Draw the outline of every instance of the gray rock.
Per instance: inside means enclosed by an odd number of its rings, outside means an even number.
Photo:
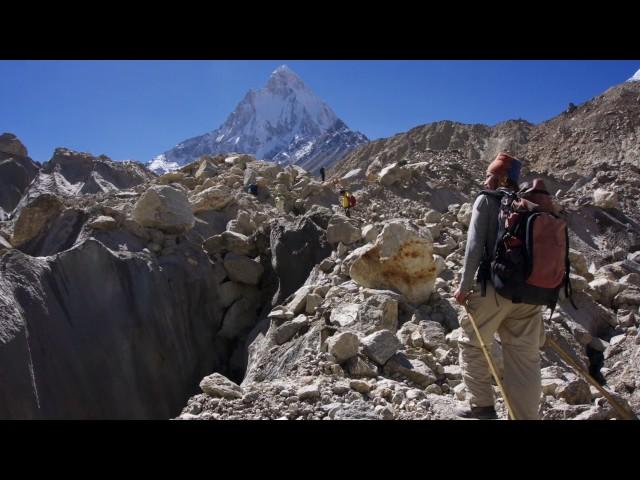
[[[218,235],[215,235],[207,239],[203,244],[203,249],[211,255],[220,254],[224,255],[228,252],[231,252],[237,255],[241,255],[253,257],[258,254],[255,243],[246,236],[237,232],[225,231]]]
[[[432,350],[438,347],[444,347],[446,344],[444,327],[440,323],[433,321],[421,321],[419,325],[421,330],[423,343],[425,348]]]
[[[389,405],[385,405],[385,406],[380,405],[375,407],[375,411],[378,415],[380,419],[385,420],[393,420],[395,417],[395,413],[394,409],[390,406]]]
[[[304,312],[306,308],[307,301],[307,297],[309,293],[313,291],[314,286],[304,286],[297,290],[294,297],[292,301],[287,304],[287,309],[291,311],[296,315]]]
[[[333,355],[336,359],[337,363],[341,363],[357,355],[360,343],[358,337],[354,333],[348,332],[344,332],[333,335],[326,340],[329,353]]]
[[[366,226],[362,229],[362,238],[367,242],[373,243],[375,242],[377,237],[380,232],[380,228],[378,226],[372,225],[371,224]]]
[[[202,391],[206,394],[212,397],[231,399],[242,398],[243,394],[243,389],[232,381],[217,373],[214,373],[204,378],[203,378],[199,385]]]
[[[315,313],[317,309],[322,303],[323,299],[319,294],[312,293],[306,296],[306,304],[305,313],[311,315]]]
[[[385,365],[384,370],[388,375],[400,374],[415,383],[425,388],[436,381],[436,377],[431,369],[422,361],[415,359],[409,359],[401,353],[398,353],[391,358]]]
[[[325,258],[319,265],[320,270],[321,270],[326,273],[332,271],[336,264],[336,263],[333,259],[329,258]]]
[[[453,379],[460,380],[462,379],[462,370],[460,366],[458,365],[446,365],[448,366],[444,366],[444,372],[445,376],[449,379]]]
[[[225,255],[223,265],[229,277],[232,281],[249,285],[258,285],[264,271],[264,267],[259,263],[247,257],[237,255],[230,252]]]
[[[364,353],[371,359],[379,365],[383,365],[397,352],[401,345],[396,336],[390,330],[381,330],[363,338],[362,337],[361,343],[364,348]]]
[[[349,392],[350,388],[349,384],[342,382],[338,382],[332,386],[332,392],[338,395],[343,395]]]
[[[370,392],[371,390],[371,385],[365,381],[356,379],[352,379],[349,384],[350,388],[362,394],[366,394]]]
[[[214,293],[217,286],[214,275],[203,252],[194,251],[194,256],[202,265],[194,268],[183,263],[158,261],[147,252],[112,251],[96,240],[91,238],[56,255],[38,258],[26,255],[18,250],[10,250],[2,256],[2,279],[0,283],[0,363],[1,392],[11,392],[10,396],[0,394],[0,418],[14,419],[97,418],[159,419],[172,417],[184,407],[186,399],[193,394],[193,381],[224,367],[213,343],[222,320],[222,312]]]
[[[357,221],[348,218],[342,215],[334,215],[329,222],[326,232],[328,242],[333,245],[340,243],[347,245],[357,242],[361,239],[361,231],[358,225]]]
[[[297,395],[300,400],[309,400],[314,401],[319,399],[321,395],[320,389],[318,385],[315,384],[302,387],[297,390]]]
[[[625,289],[619,293],[615,296],[612,303],[614,307],[619,308],[625,306],[625,307],[632,306],[640,306],[640,287],[632,286]]]
[[[255,326],[257,319],[256,304],[246,297],[242,297],[232,304],[230,308],[226,311],[219,334],[222,338],[235,339]]]
[[[331,254],[331,246],[327,243],[325,232],[308,217],[303,217],[293,225],[283,220],[271,228],[270,239],[270,248],[272,255],[272,265],[279,282],[279,287],[274,299],[273,304],[280,303],[304,284],[313,268]]]
[[[411,342],[412,333],[413,334],[416,332],[420,332],[420,327],[415,323],[414,323],[412,318],[412,321],[404,323],[400,329],[396,332],[396,336],[402,345],[409,346]]]
[[[255,287],[230,281],[227,281],[220,284],[218,291],[219,300],[222,307],[227,308],[233,304],[236,301],[242,297],[246,297],[253,303],[257,303],[260,299],[260,291]]]
[[[380,418],[370,403],[359,399],[349,404],[342,405],[339,409],[336,410],[333,416],[333,419],[340,420],[377,420]]]
[[[285,323],[276,329],[274,336],[276,343],[279,345],[283,344],[287,342],[292,338],[302,329],[309,326],[309,322],[306,316],[300,315],[293,320]]]
[[[168,233],[183,233],[191,229],[195,224],[195,219],[186,196],[183,192],[170,186],[155,185],[146,190],[146,191],[135,204],[132,214],[132,218],[142,226],[147,227],[155,228]]]
[[[359,304],[347,303],[342,303],[332,310],[330,316],[330,322],[335,325],[342,327],[352,326],[357,323],[360,306]],[[327,296],[329,296],[328,292]]]
[[[115,229],[118,225],[117,221],[113,217],[109,216],[103,216],[98,217],[93,221],[88,224],[88,226],[94,229],[99,230],[111,230]]]
[[[359,355],[351,358],[345,362],[344,366],[349,376],[357,378],[376,378],[378,375],[378,370],[376,365],[364,358]]]
[[[576,379],[562,384],[556,387],[555,392],[556,398],[561,398],[571,405],[584,404],[591,404],[591,392],[587,383],[583,380],[577,377]]]
[[[430,223],[432,223],[437,224],[441,222],[442,218],[442,216],[438,211],[434,210],[429,210],[424,217],[425,222],[429,224]]]

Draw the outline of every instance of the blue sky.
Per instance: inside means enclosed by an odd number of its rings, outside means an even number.
[[[622,61],[504,61],[367,61],[351,60],[329,61],[248,60],[236,61],[147,61],[129,60],[125,61],[0,61],[0,132],[12,132],[22,140],[34,160],[43,161],[50,159],[54,149],[61,146],[98,155],[104,154],[116,160],[131,159],[146,161],[188,138],[211,131],[218,127],[250,88],[262,88],[273,70],[282,64],[288,65],[353,129],[362,132],[371,139],[387,137],[426,123],[443,120],[492,125],[505,120],[521,118],[537,124],[559,114],[571,102],[579,104],[630,78],[640,67],[640,60]]]

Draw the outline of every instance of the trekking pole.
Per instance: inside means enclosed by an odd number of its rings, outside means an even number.
[[[506,394],[506,392],[503,386],[492,358],[484,342],[474,319],[465,302],[465,309],[475,332],[480,342],[481,348],[488,363],[492,374],[496,382],[505,402],[509,416],[512,420],[516,420],[516,417]]]
[[[627,420],[639,420],[636,416],[631,414],[619,404],[607,390],[606,390],[585,370],[568,354],[558,345],[552,337],[546,337],[549,344],[561,357],[564,360],[576,370],[608,400],[621,417]]]

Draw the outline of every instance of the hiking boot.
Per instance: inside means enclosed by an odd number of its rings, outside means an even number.
[[[497,415],[494,406],[485,406],[483,407],[462,407],[455,410],[456,416],[463,418],[490,419],[496,419]]]

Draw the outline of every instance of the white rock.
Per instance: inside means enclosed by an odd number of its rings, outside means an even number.
[[[148,189],[138,200],[135,205],[132,212],[132,217],[136,222],[145,227],[155,228],[168,233],[184,233],[190,230],[195,224],[195,219],[186,196],[183,192],[176,189],[170,186],[154,185]]]
[[[204,378],[203,378],[199,385],[202,391],[206,394],[213,397],[218,397],[230,399],[242,398],[243,394],[243,390],[241,387],[225,377],[217,373],[214,373]]]
[[[605,190],[606,189],[598,189],[593,192],[593,197],[594,205],[603,208],[618,208],[620,207],[618,198],[617,193]]]

